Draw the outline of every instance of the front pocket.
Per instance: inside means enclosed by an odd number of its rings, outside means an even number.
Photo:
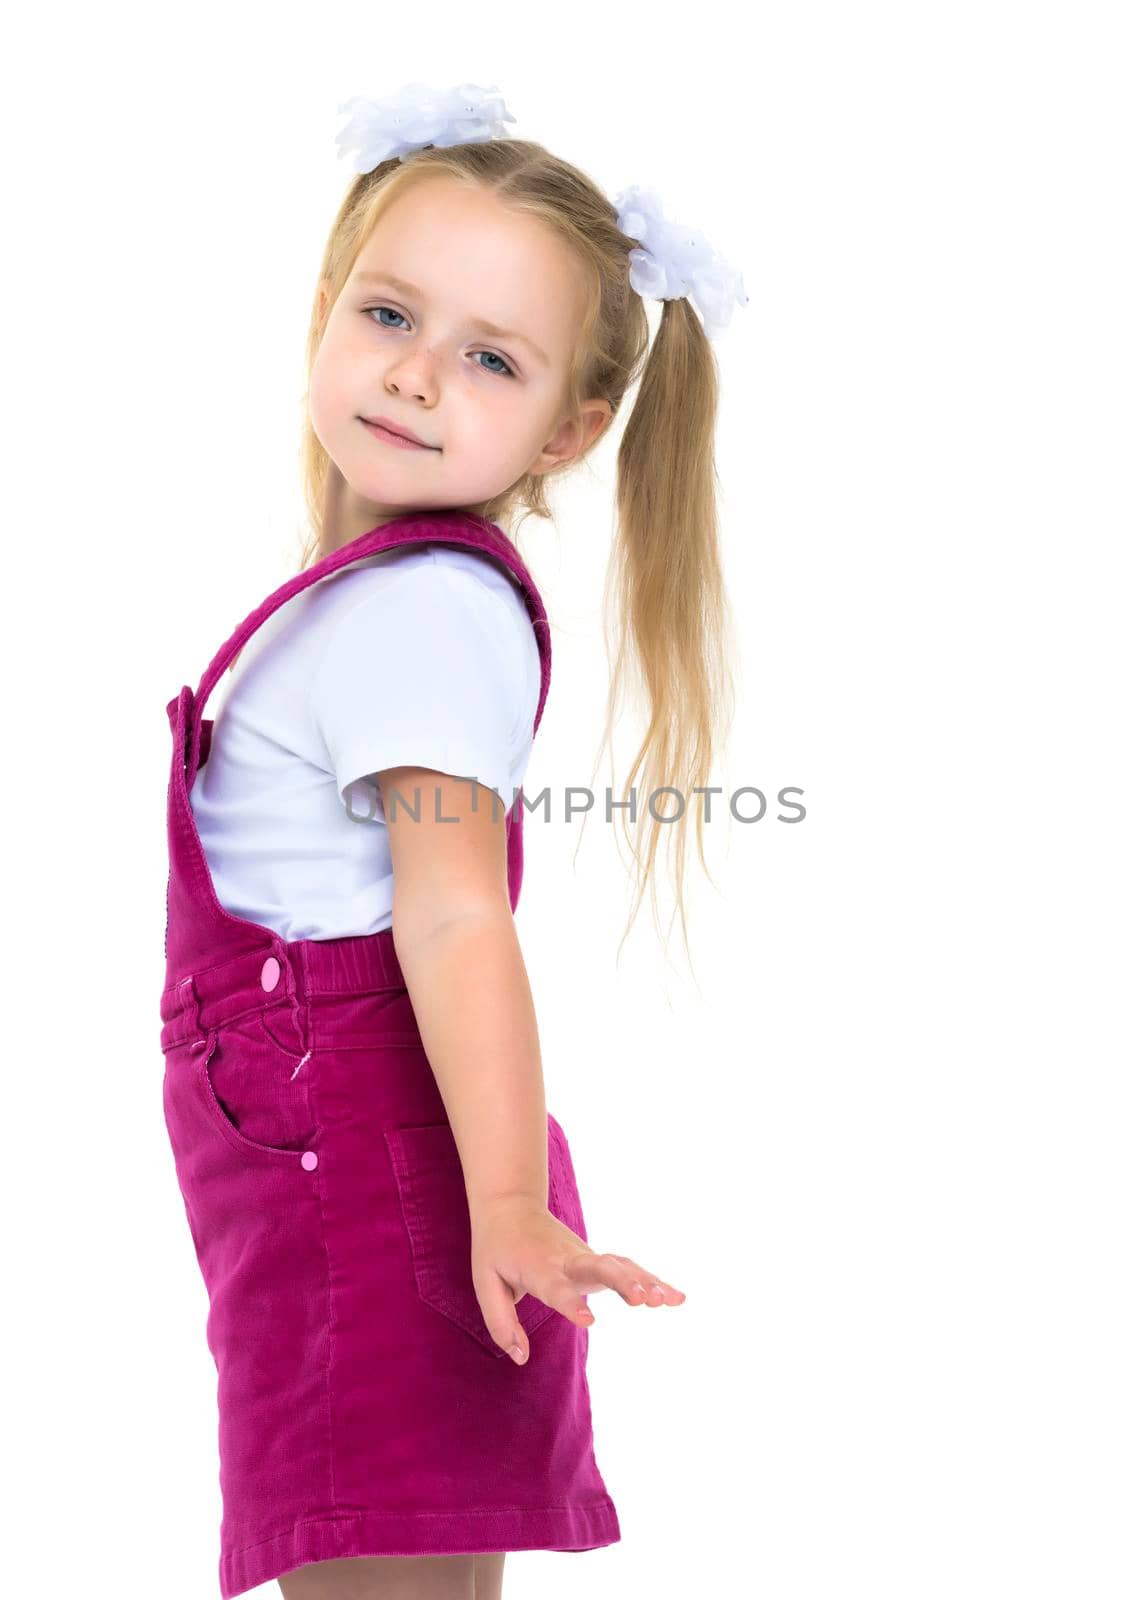
[[[311,1056],[297,1071],[299,1058],[291,1058],[269,1037],[259,1016],[211,1030],[193,1068],[203,1101],[215,1127],[239,1151],[295,1161],[316,1142],[317,1132],[312,1106],[309,1074],[315,1058]]]
[[[386,1130],[386,1137],[411,1250],[417,1291],[423,1301],[463,1330],[495,1357],[507,1355],[488,1332],[472,1281],[470,1219],[462,1165],[450,1124],[446,1123]],[[549,1211],[583,1238],[583,1218],[563,1130],[549,1113],[548,1120]],[[515,1305],[515,1314],[529,1337],[556,1309],[527,1293]]]

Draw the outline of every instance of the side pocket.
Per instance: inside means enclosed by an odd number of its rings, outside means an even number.
[[[506,1356],[486,1327],[471,1277],[471,1231],[462,1164],[450,1125],[446,1123],[386,1130],[386,1138],[411,1251],[417,1291],[422,1300],[473,1338],[494,1357]],[[549,1211],[582,1237],[583,1220],[563,1130],[548,1114]],[[528,1336],[556,1311],[529,1293],[524,1295],[515,1307],[518,1319]]]
[[[318,1132],[312,1107],[310,1076],[316,1058],[312,1056],[299,1067],[300,1056],[290,1056],[268,1033],[260,1013],[211,1031],[204,1048],[192,1058],[200,1092],[215,1127],[234,1147],[245,1153],[297,1158],[314,1144]]]
[[[549,1208],[556,1217],[587,1243],[586,1227],[568,1141],[561,1125],[549,1113],[549,1159],[550,1193]]]

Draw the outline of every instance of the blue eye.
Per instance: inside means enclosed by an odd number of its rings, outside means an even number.
[[[501,363],[502,371],[482,366],[481,370],[497,376],[516,377],[515,373],[505,360],[497,354],[489,350],[482,350],[476,354],[491,356],[493,360]],[[375,307],[366,308],[366,315],[372,319],[375,313],[391,313],[402,321],[406,321],[402,313],[398,312],[394,307],[382,305]],[[396,324],[375,322],[375,326],[387,329],[393,329]]]
[[[478,355],[490,355],[494,360],[499,361],[504,369],[504,374],[497,373],[496,375],[503,375],[514,376],[514,374],[504,361],[496,353],[489,351],[479,351]],[[483,370],[490,370],[486,368]]]

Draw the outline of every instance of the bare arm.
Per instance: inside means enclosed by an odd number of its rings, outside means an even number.
[[[423,768],[400,767],[376,775],[389,831],[394,871],[393,939],[420,1031],[445,1106],[463,1166],[471,1213],[497,1200],[516,1195],[547,1208],[547,1121],[538,1030],[532,997],[508,895],[504,807],[492,791],[470,781]]]
[[[393,942],[462,1162],[471,1223],[473,1282],[490,1335],[520,1363],[527,1360],[528,1341],[514,1310],[524,1292],[537,1296],[581,1328],[595,1320],[582,1298],[594,1290],[610,1287],[629,1304],[681,1304],[685,1296],[624,1256],[598,1254],[548,1211],[547,1120],[537,1023],[508,895],[504,809],[491,790],[429,769],[402,766],[376,774],[389,831],[394,873]]]

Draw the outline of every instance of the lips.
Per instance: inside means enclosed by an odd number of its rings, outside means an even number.
[[[362,417],[361,419],[366,425],[382,434],[402,440],[411,445],[426,449],[434,449],[439,447],[433,446],[408,429],[386,419],[378,417]]]

